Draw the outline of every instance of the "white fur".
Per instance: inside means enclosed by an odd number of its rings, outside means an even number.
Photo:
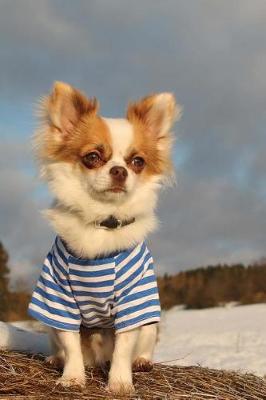
[[[114,330],[110,328],[100,329],[102,328],[95,328],[91,330],[87,329],[83,329],[80,335],[83,360],[86,367],[104,366],[107,361],[111,361],[114,348]],[[64,342],[70,340],[72,345],[72,335],[65,335],[61,333],[58,334],[57,330],[51,328],[49,330],[53,355],[47,357],[46,361],[53,366],[62,368],[66,362],[66,354],[64,348]]]
[[[122,333],[116,335],[115,345],[109,377],[108,388],[114,392],[134,392],[134,388],[132,382],[132,364],[144,361],[148,363],[152,361],[154,349],[157,340],[158,324],[151,324],[149,325],[145,325],[137,329]]]
[[[75,254],[85,257],[93,258],[100,254],[107,254],[114,251],[128,248],[141,241],[152,231],[156,228],[157,222],[154,212],[157,201],[157,192],[160,186],[156,177],[144,185],[137,185],[134,192],[120,199],[116,202],[113,201],[108,203],[93,198],[82,184],[82,180],[77,179],[73,176],[72,165],[60,163],[56,165],[49,165],[49,174],[51,174],[49,181],[50,187],[59,201],[58,205],[45,212],[55,230],[68,244]],[[110,215],[113,215],[122,220],[131,218],[132,217],[136,218],[136,222],[127,226],[122,229],[111,231],[95,228],[94,222],[97,220],[102,220]]]
[[[85,173],[74,164],[59,162],[52,162],[43,164],[42,173],[57,201],[57,205],[45,212],[55,230],[67,243],[74,253],[80,256],[93,258],[100,254],[107,254],[114,251],[128,248],[141,241],[156,228],[157,222],[154,212],[156,206],[158,191],[162,177],[154,176],[144,183],[134,172],[128,168],[128,175],[126,183],[126,193],[105,193],[111,184],[110,169],[115,165],[127,167],[124,158],[133,139],[132,125],[127,120],[119,119],[105,119],[110,131],[112,139],[113,153],[111,159],[102,167]],[[94,221],[106,219],[109,215],[113,215],[119,219],[124,220],[134,217],[136,222],[120,229],[111,231],[95,228]]]
[[[129,393],[134,391],[132,379],[132,365],[134,353],[135,348],[138,340],[139,334],[139,329],[135,329],[130,331],[122,333],[118,333],[116,336],[115,345],[112,361],[111,368],[109,374],[108,386],[109,390],[115,393],[124,392]]]
[[[139,359],[144,359],[148,361],[152,361],[153,357],[154,348],[158,338],[158,324],[148,324],[150,325],[145,325],[140,328],[139,331],[139,337],[135,348],[134,357],[134,361],[137,361]]]
[[[126,164],[123,157],[126,153],[129,147],[132,143],[134,137],[133,128],[129,121],[125,119],[121,119],[103,118],[108,127],[111,134],[113,154],[112,159],[113,163],[117,162],[117,163],[125,166]]]
[[[60,343],[64,352],[64,369],[62,377],[58,379],[58,383],[67,386],[75,385],[84,386],[85,384],[85,371],[82,352],[81,349],[80,336],[79,332],[73,332],[57,330],[54,330],[54,334],[56,335],[57,339]]]

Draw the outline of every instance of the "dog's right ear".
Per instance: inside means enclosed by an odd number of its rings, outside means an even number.
[[[51,93],[44,101],[43,105],[45,113],[45,118],[49,125],[60,134],[62,139],[71,134],[80,119],[86,114],[96,114],[98,110],[98,103],[95,98],[89,99],[81,92],[70,85],[63,82],[55,82]]]

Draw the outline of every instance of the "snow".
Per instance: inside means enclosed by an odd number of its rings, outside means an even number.
[[[34,332],[24,328],[24,324],[20,322],[19,327],[12,324],[5,323],[0,321],[0,348],[9,350],[20,351],[28,353],[37,353],[50,354],[50,343],[48,337],[48,335],[44,333]]]
[[[199,365],[213,368],[251,372],[261,376],[266,375],[266,304],[243,306],[231,306],[198,310],[185,310],[180,307],[176,307],[163,313],[162,317],[160,339],[155,352],[155,361],[185,366],[194,365]],[[0,348],[36,353],[50,354],[50,346],[47,334],[30,331],[39,326],[26,321],[13,324],[0,323]]]
[[[199,365],[219,369],[236,370],[240,372],[251,372],[262,376],[266,375],[266,304],[251,305],[232,307],[223,307],[198,310],[184,310],[180,307],[176,307],[164,313],[162,317],[160,341],[155,352],[155,361],[164,362],[185,366],[194,365]]]

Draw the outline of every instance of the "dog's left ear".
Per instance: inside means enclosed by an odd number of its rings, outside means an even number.
[[[127,117],[130,122],[138,121],[144,124],[148,132],[154,136],[159,140],[167,136],[168,135],[175,120],[179,119],[181,115],[181,107],[176,104],[174,94],[166,92],[164,93],[156,94],[148,96],[134,103],[129,105],[127,112]]]

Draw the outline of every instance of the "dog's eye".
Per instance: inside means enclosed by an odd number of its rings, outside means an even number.
[[[100,153],[95,152],[91,152],[82,157],[82,161],[84,165],[88,168],[95,168],[101,164],[102,164],[102,160],[99,154]]]
[[[141,172],[141,171],[145,166],[145,161],[142,157],[138,156],[137,156],[133,158],[132,157],[131,164],[133,169],[136,173]]]

